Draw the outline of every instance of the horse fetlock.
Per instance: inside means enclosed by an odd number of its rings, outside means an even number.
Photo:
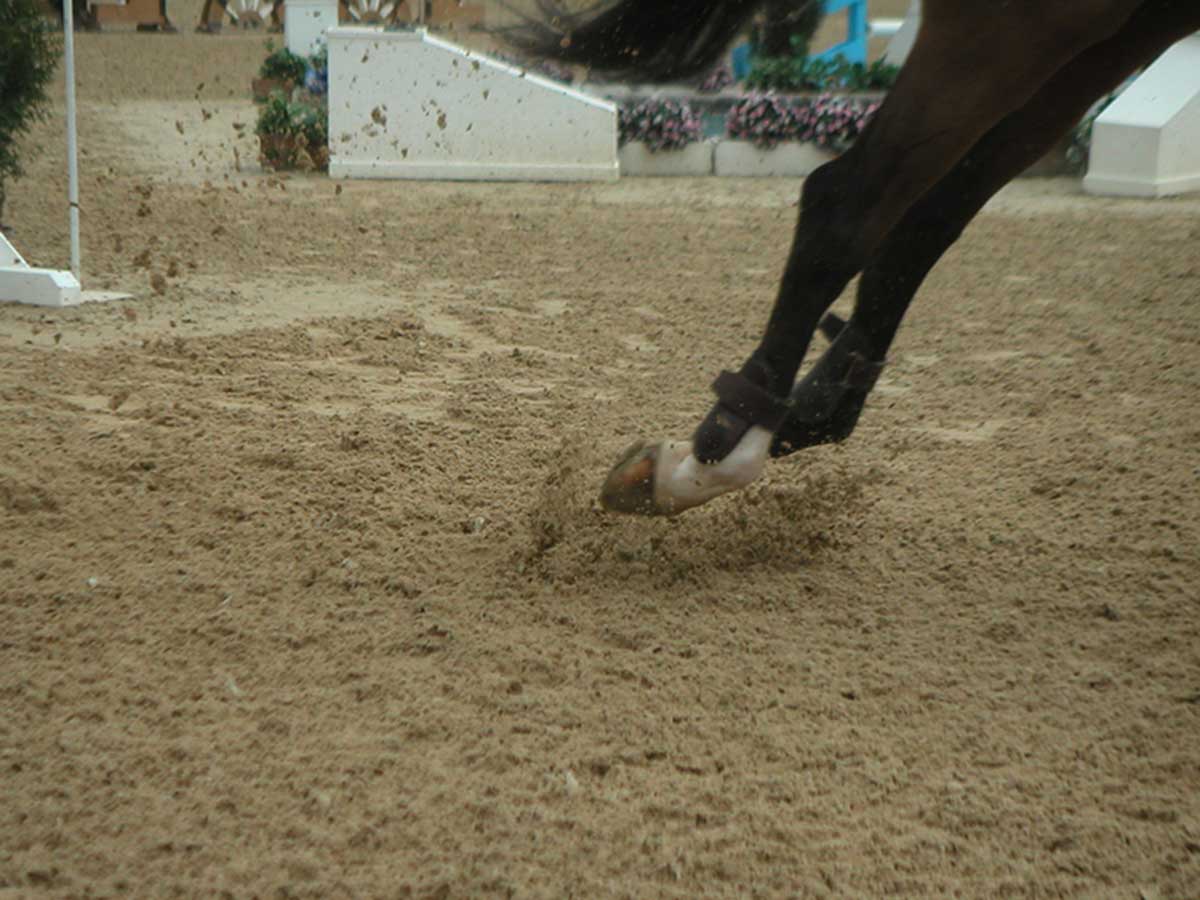
[[[809,446],[844,441],[853,431],[868,397],[886,362],[871,360],[871,341],[852,321],[847,323],[831,316],[827,323],[822,323],[822,330],[834,340],[819,360],[794,388],[790,397],[790,413],[775,434],[770,453],[774,458]]]
[[[808,447],[843,442],[853,433],[865,405],[866,393],[846,391],[839,395],[839,401],[826,417],[813,420],[788,420],[774,436],[769,455],[773,458],[785,456]]]

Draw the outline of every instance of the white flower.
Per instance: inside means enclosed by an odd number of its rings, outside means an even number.
[[[275,3],[268,0],[228,0],[225,11],[235,23],[243,27],[258,27],[267,21],[274,9]]]
[[[347,8],[351,16],[357,21],[372,24],[390,21],[397,8],[396,0],[349,0]]]

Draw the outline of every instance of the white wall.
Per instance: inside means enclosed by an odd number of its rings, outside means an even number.
[[[287,0],[285,14],[285,37],[288,50],[302,57],[311,56],[319,47],[319,39],[326,30],[338,24],[338,0]]]
[[[329,54],[329,126],[330,172],[332,177],[494,180],[609,180],[618,177],[616,106],[430,36],[425,30],[387,32],[377,28],[339,27],[327,31]]]

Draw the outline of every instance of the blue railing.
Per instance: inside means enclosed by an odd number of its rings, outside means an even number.
[[[847,14],[847,36],[845,40],[817,54],[812,58],[821,59],[830,59],[840,56],[852,63],[866,63],[867,55],[868,22],[867,13],[867,0],[822,0],[822,8],[825,15],[845,10]]]

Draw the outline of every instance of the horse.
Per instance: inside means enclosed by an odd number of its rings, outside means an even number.
[[[793,241],[763,337],[739,369],[722,371],[711,385],[717,399],[688,441],[637,442],[620,456],[601,489],[600,502],[609,511],[646,515],[674,515],[751,484],[768,462],[816,445],[845,441],[853,432],[886,361],[888,349],[921,282],[991,196],[1050,150],[1098,101],[1179,40],[1200,29],[1198,0],[1077,0],[1055,4],[1034,0],[924,0],[919,32],[893,87],[854,145],[804,180]],[[658,80],[681,79],[712,67],[764,0],[616,0],[574,15],[541,0],[541,9],[518,38],[525,50],[600,70]],[[845,321],[827,311],[855,275],[861,275],[852,313]],[[802,378],[797,375],[818,329],[830,340],[828,346]]]

